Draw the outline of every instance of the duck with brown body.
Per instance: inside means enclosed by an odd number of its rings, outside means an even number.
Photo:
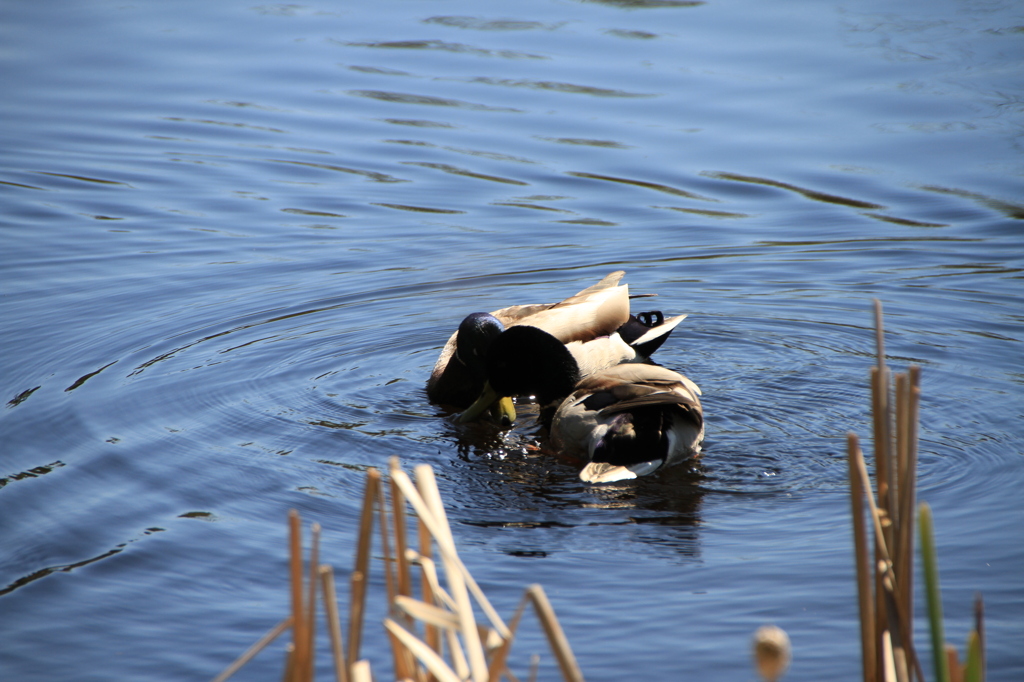
[[[551,443],[560,454],[587,462],[579,476],[585,482],[600,483],[635,478],[699,457],[704,433],[699,387],[683,375],[658,365],[639,363],[621,364],[601,369],[584,376],[573,354],[567,346],[545,331],[529,326],[511,327],[494,338],[485,362],[489,385],[499,398],[517,395],[534,395],[541,407],[541,420],[550,425]]]
[[[658,311],[630,315],[630,298],[627,285],[619,284],[625,272],[616,270],[597,283],[558,303],[510,306],[490,313],[473,313],[466,317],[446,344],[427,382],[427,395],[432,402],[468,409],[460,415],[460,421],[471,421],[488,410],[507,427],[515,420],[514,408],[507,395],[500,401],[488,388],[484,363],[493,341],[508,329],[524,326],[542,329],[570,350],[583,375],[620,363],[644,361],[660,346],[685,315],[667,319]]]

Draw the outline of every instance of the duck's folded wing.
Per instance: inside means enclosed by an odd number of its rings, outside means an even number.
[[[577,393],[605,390],[613,386],[632,384],[644,385],[667,388],[677,384],[685,388],[689,393],[695,396],[701,395],[701,390],[695,383],[685,376],[662,366],[642,363],[627,363],[610,367],[600,372],[584,378],[577,386]]]
[[[642,407],[676,405],[681,406],[691,419],[699,426],[702,422],[702,408],[698,400],[692,397],[673,392],[656,391],[642,395],[636,395],[623,399],[618,400],[607,407],[601,408],[598,412],[600,419],[614,414],[632,411]]]
[[[575,341],[587,341],[612,334],[629,319],[629,309],[628,286],[623,285],[596,290],[583,297],[577,296],[572,304],[566,305],[562,303],[519,320],[515,324],[534,326],[547,332],[563,343],[569,343]]]
[[[526,304],[509,306],[490,313],[495,316],[500,322],[507,327],[523,319],[549,309],[556,304]]]

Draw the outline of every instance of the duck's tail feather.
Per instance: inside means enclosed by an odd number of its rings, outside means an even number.
[[[591,462],[580,472],[579,476],[582,481],[588,483],[608,483],[623,480],[636,479],[637,475],[625,467],[602,462]]]
[[[609,483],[618,481],[635,479],[652,473],[662,467],[664,460],[657,459],[651,461],[628,465],[616,465],[605,462],[592,462],[586,465],[579,475],[581,480],[588,483]]]
[[[666,320],[660,311],[650,311],[631,315],[629,320],[618,329],[619,334],[635,351],[639,359],[646,360],[663,344],[675,327],[688,316],[684,314]]]

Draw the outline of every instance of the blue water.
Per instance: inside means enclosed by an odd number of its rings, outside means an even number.
[[[511,614],[526,584],[545,586],[587,679],[751,679],[749,636],[767,621],[785,627],[795,646],[789,680],[857,679],[859,656],[844,442],[847,430],[870,440],[867,377],[873,351],[871,298],[885,305],[889,363],[923,367],[919,494],[934,510],[949,641],[963,648],[975,591],[985,596],[990,680],[1024,678],[1024,437],[1024,148],[1024,12],[1015,2],[580,2],[541,0],[484,5],[463,0],[259,5],[245,2],[84,2],[0,3],[0,510],[0,674],[17,680],[210,679],[283,617],[288,608],[285,515],[291,507],[325,528],[322,558],[347,578],[366,467],[430,463],[437,473],[463,559],[502,613]],[[702,386],[708,433],[701,465],[631,484],[592,488],[578,482],[574,468],[532,449],[538,438],[529,414],[515,433],[455,426],[425,398],[423,383],[451,329],[468,312],[563,298],[616,269],[668,314],[690,314],[657,356]],[[390,674],[377,568],[364,651],[381,680]],[[525,676],[530,653],[543,653],[542,674],[557,675],[534,621],[513,650],[514,671]],[[251,662],[243,679],[275,679],[283,661],[280,646]],[[927,654],[922,599],[917,599],[918,647]]]

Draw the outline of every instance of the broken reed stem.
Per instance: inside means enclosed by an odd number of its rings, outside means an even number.
[[[977,635],[979,664],[979,669],[978,682],[984,682],[986,673],[985,639],[984,616],[984,606],[981,594],[976,595],[974,608],[975,624],[975,631]]]
[[[883,557],[878,550],[881,542],[886,548],[893,547],[890,491],[895,482],[891,474],[891,409],[889,401],[889,390],[890,376],[885,361],[884,327],[882,305],[878,299],[873,299],[875,329],[876,367],[871,370],[873,434],[877,499],[871,514],[877,517],[878,510],[883,511],[880,527],[876,525],[875,565],[879,566],[882,561],[889,562],[889,556]],[[883,635],[890,627],[890,618],[886,607],[884,577],[880,572],[875,571],[875,651],[885,653]],[[879,680],[887,679],[884,657],[878,656],[876,660],[876,675]],[[864,484],[867,491],[872,489],[865,478]]]
[[[304,675],[302,679],[305,682],[312,682],[315,676],[315,645],[317,590],[318,581],[317,576],[319,565],[319,547],[321,528],[319,523],[314,522],[311,527],[311,543],[310,566],[308,585],[308,597],[306,613],[307,625],[305,632],[307,643],[305,649],[306,660],[303,667]]]
[[[890,630],[886,629],[882,634],[882,653],[883,653],[881,666],[882,672],[882,679],[885,682],[897,682],[898,679],[896,669],[895,659]]]
[[[391,545],[389,537],[390,525],[388,521],[386,497],[383,487],[378,490],[377,501],[382,551],[386,590],[388,604],[392,604],[396,595],[395,589],[394,566],[390,549]]]
[[[893,418],[890,397],[891,376],[886,366],[882,309],[882,304],[878,299],[874,299],[875,327],[876,325],[877,382],[872,382],[875,391],[874,436],[876,475],[878,486],[878,506],[886,512],[890,520],[894,521],[893,516],[895,485],[892,450],[892,430]],[[892,547],[891,524],[886,537],[887,544]]]
[[[564,678],[568,682],[583,682],[583,677],[569,644],[542,587],[538,584],[533,584],[526,590],[535,607]]]
[[[294,670],[295,660],[295,644],[290,642],[285,647],[285,666],[282,678],[284,682],[289,682],[292,678],[292,671]]]
[[[397,596],[398,583],[397,570],[397,556],[392,557],[391,548],[391,530],[394,526],[393,521],[389,522],[385,490],[383,486],[378,491],[378,508],[384,564],[385,579],[388,604],[393,605]],[[389,631],[388,635],[391,642],[395,675],[397,679],[404,680],[412,677],[416,670],[415,660],[409,651],[393,633]],[[397,510],[393,494],[391,501],[392,519],[397,518]],[[398,544],[396,528],[396,544]],[[394,488],[394,483],[389,487]]]
[[[376,500],[378,513],[381,544],[383,555],[383,568],[385,576],[386,594],[387,601],[389,605],[394,603],[395,593],[394,563],[391,556],[389,534],[390,525],[388,521],[386,496],[383,487],[379,487]],[[391,645],[394,669],[396,679],[403,680],[409,677],[410,673],[405,664],[405,658],[403,654],[403,648],[389,631],[389,638]]]
[[[332,649],[332,654],[335,672],[336,682],[348,682],[349,678],[347,664],[345,660],[344,650],[333,570],[332,566],[324,564],[319,567],[319,571],[322,583],[322,592]]]
[[[224,682],[237,672],[241,668],[292,625],[292,617],[290,616],[279,623],[254,644],[245,652],[240,656],[219,675],[211,682]]]
[[[917,449],[920,394],[920,367],[912,364],[907,375],[902,375],[904,390],[897,403],[903,405],[904,422],[903,427],[899,432],[902,458],[899,464],[898,479],[900,529],[897,550],[897,563],[898,581],[903,595],[902,612],[909,614],[913,614],[913,557],[914,519],[916,495]],[[908,642],[913,642],[913,623],[908,621],[905,625],[904,639]]]
[[[433,566],[433,561],[430,557],[430,535],[425,524],[421,521],[417,521],[420,538],[420,582],[422,589],[423,601],[429,604],[434,603],[434,589],[427,577],[428,564]],[[429,647],[441,654],[441,638],[440,631],[434,626],[427,624],[423,632],[423,638]]]
[[[428,564],[432,565],[432,538],[424,522],[419,518],[417,525],[419,540],[419,552],[421,571],[421,589],[423,601],[430,604],[435,602],[433,586],[428,579]],[[427,644],[434,650],[441,654],[441,639],[440,632],[435,626],[427,624],[425,628],[424,638]]]
[[[395,620],[389,618],[384,621],[385,628],[411,652],[418,660],[422,662],[435,677],[442,682],[461,682],[461,679],[436,652],[403,627]]]
[[[519,622],[526,605],[528,598],[528,594],[524,592],[516,611],[512,619],[509,624],[510,635],[502,641],[502,645],[493,653],[488,670],[488,682],[500,682],[501,677],[507,666],[507,658],[510,651]]]
[[[427,465],[418,465],[415,470],[423,499],[426,503],[426,510],[435,522],[435,528],[430,528],[441,550],[450,590],[457,606],[456,613],[460,620],[462,638],[468,655],[468,661],[473,682],[484,682],[487,674],[487,667],[478,631],[467,584],[471,579],[455,552],[454,542],[432,468]],[[397,471],[394,477],[396,481],[401,481],[403,472]],[[402,491],[413,501],[409,491]]]
[[[888,474],[888,432],[886,428],[887,402],[887,372],[884,367],[884,357],[879,355],[878,366],[871,369],[871,379],[874,447],[877,496],[871,494],[872,489],[866,477],[866,468],[862,476],[862,485],[869,494],[869,502],[872,518],[875,524],[875,567],[885,560],[878,549],[880,545],[886,545],[890,535],[883,529],[883,524],[890,520],[879,517],[878,508],[883,508],[888,498],[889,483]],[[885,644],[883,637],[889,626],[884,595],[883,577],[877,569],[874,573],[874,640],[876,670],[875,674],[876,680],[886,680],[886,671],[884,658]],[[883,347],[881,339],[878,342],[880,353]]]
[[[897,502],[890,511],[894,533],[894,546],[895,558],[898,563],[901,558],[902,536],[904,528],[901,522],[901,506],[900,502],[904,493],[905,479],[905,473],[909,457],[908,444],[909,418],[909,396],[908,375],[904,373],[896,373],[894,377],[895,381],[895,448],[893,454],[893,460],[895,464],[892,468],[894,475],[892,481],[892,486],[896,493]]]
[[[874,606],[871,584],[872,576],[866,528],[864,521],[864,497],[872,493],[864,489],[857,474],[859,450],[857,435],[849,433],[847,437],[855,556],[860,624],[863,671],[864,682],[875,682],[877,669],[876,659]]]
[[[447,643],[451,658],[456,672],[461,680],[467,680],[471,677],[471,673],[467,659],[463,648],[458,638],[459,629],[444,629],[442,632]]]
[[[893,406],[895,415],[894,446],[890,453],[890,482],[889,511],[892,530],[892,541],[890,545],[893,561],[894,583],[899,585],[902,603],[890,605],[890,611],[906,611],[906,583],[903,579],[908,565],[903,537],[910,534],[902,515],[902,500],[905,493],[905,473],[909,459],[908,440],[909,398],[908,376],[904,373],[895,373],[895,398]],[[902,622],[899,627],[893,627],[890,617],[890,633],[894,651],[894,671],[898,682],[908,682],[908,674],[905,648],[912,645],[911,622]]]
[[[379,492],[381,474],[374,467],[367,470],[367,479],[360,522],[359,539],[354,569],[351,578],[348,657],[348,664],[350,672],[359,659],[366,591],[366,585],[369,567],[369,559],[373,520],[373,505]]]
[[[508,635],[508,629],[485,595],[459,558],[432,470],[429,465],[421,465],[416,468],[417,474],[417,482],[415,487],[406,473],[400,470],[395,472],[394,477],[399,484],[404,494],[419,516],[421,523],[425,524],[437,545],[448,570],[447,562],[451,562],[453,566],[462,576],[465,583],[500,636],[504,638]]]
[[[293,509],[289,511],[290,541],[290,567],[292,612],[293,652],[289,659],[285,678],[292,682],[304,682],[305,678],[302,674],[302,665],[306,659],[305,648],[308,643],[306,636],[307,621],[304,616],[303,593],[303,578],[301,548],[301,524],[298,512]]]
[[[393,524],[395,539],[395,551],[397,578],[397,592],[400,597],[411,598],[412,591],[410,571],[405,499],[392,477],[390,484]],[[415,673],[415,682],[426,682],[429,672],[416,664],[416,660],[410,651],[406,649],[405,654],[407,660],[406,666]],[[394,456],[389,459],[389,468],[392,472],[400,468],[399,458]],[[411,630],[414,625],[414,620],[410,619],[406,624]]]
[[[539,662],[540,660],[539,655],[535,654],[531,656],[531,662],[530,671],[529,682],[536,682],[538,676],[539,670]]]
[[[392,476],[390,483],[391,491],[392,510],[394,521],[395,547],[395,555],[397,560],[398,578],[398,594],[405,596],[411,596],[411,579],[407,554],[408,544],[407,540],[406,505],[405,500],[398,486],[394,481]],[[389,461],[389,468],[392,473],[400,468],[398,457],[392,457]]]
[[[370,664],[365,660],[361,660],[353,664],[351,674],[352,682],[373,682]]]

